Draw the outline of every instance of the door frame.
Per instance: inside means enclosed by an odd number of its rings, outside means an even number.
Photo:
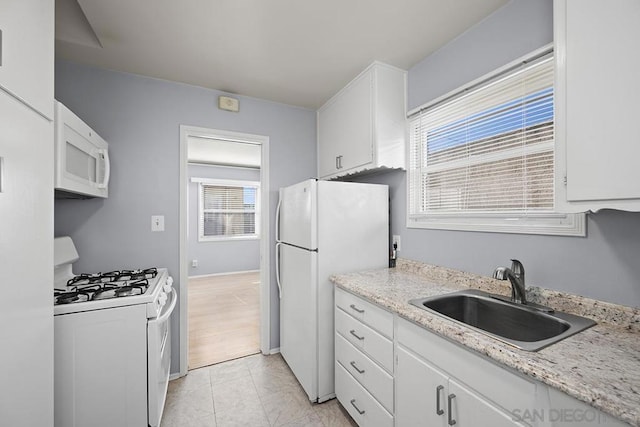
[[[180,281],[179,286],[180,328],[180,369],[179,376],[187,375],[188,368],[188,233],[188,199],[188,167],[187,144],[189,136],[212,138],[255,144],[261,146],[260,184],[260,198],[261,204],[260,223],[260,349],[263,354],[270,354],[270,272],[269,268],[270,252],[269,238],[270,234],[269,179],[269,137],[267,136],[191,126],[180,125],[180,169],[179,186],[180,210],[179,214],[180,224]]]

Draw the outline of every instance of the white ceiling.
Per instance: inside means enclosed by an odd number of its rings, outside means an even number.
[[[56,27],[56,57],[89,65],[190,84],[273,101],[315,109],[320,106],[375,59],[406,70],[508,2],[506,0],[160,0],[57,0]]]

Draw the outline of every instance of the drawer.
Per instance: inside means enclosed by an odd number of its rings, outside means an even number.
[[[389,372],[393,372],[393,342],[349,315],[340,309],[335,309],[335,325],[336,331],[349,341],[353,345],[378,363]]]
[[[343,290],[336,288],[335,297],[335,304],[347,313],[360,320],[383,335],[389,338],[393,338],[393,314],[379,307]]]
[[[393,378],[379,366],[352,345],[344,338],[340,335],[336,333],[335,352],[336,360],[374,397],[391,413],[393,413]]]
[[[391,414],[384,409],[382,405],[355,380],[340,364],[336,362],[335,373],[335,390],[338,400],[360,427],[393,427],[393,418]]]

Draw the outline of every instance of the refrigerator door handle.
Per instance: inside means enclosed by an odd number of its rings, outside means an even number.
[[[280,278],[280,247],[282,244],[281,242],[277,242],[275,246],[275,257],[276,279],[277,285],[278,287],[279,299],[282,299],[282,288]]]
[[[277,203],[275,219],[275,238],[276,242],[280,242],[280,232],[279,228],[280,218],[280,212],[282,199],[280,195]]]

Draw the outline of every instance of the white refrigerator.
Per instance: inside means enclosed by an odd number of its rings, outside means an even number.
[[[326,181],[309,180],[280,189],[276,227],[276,273],[280,298],[280,352],[311,400],[315,402],[322,402],[335,397],[334,382],[334,286],[329,279],[330,275],[367,269],[388,267],[389,254],[389,212],[388,187],[384,185]]]

